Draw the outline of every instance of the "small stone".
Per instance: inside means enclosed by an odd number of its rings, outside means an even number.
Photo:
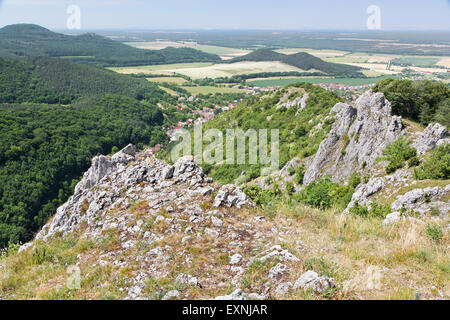
[[[163,300],[171,300],[179,297],[180,296],[180,292],[177,290],[172,290],[168,292],[167,292],[163,298]]]
[[[235,265],[240,263],[242,259],[242,255],[238,254],[235,254],[230,257],[230,263],[231,265]]]
[[[223,223],[224,222],[220,219],[215,217],[216,216],[211,216],[211,218],[212,224],[216,227],[222,227]]]

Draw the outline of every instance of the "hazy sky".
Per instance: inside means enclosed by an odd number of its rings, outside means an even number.
[[[378,5],[381,10],[381,28],[385,30],[450,30],[450,0],[157,0],[0,0],[0,26],[18,23],[35,23],[51,29],[62,30],[66,28],[68,16],[67,9],[69,5],[77,5],[81,10],[81,29],[130,29],[134,28],[145,29],[298,29],[365,29],[368,16],[366,10],[369,5]]]

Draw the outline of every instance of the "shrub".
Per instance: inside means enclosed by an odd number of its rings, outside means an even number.
[[[399,139],[392,143],[387,145],[383,152],[383,157],[379,160],[386,160],[390,162],[386,168],[386,173],[390,174],[394,172],[398,169],[403,167],[406,161],[417,155],[417,150],[409,145],[411,143],[403,138],[399,138]]]
[[[437,225],[427,225],[426,229],[426,233],[429,238],[435,241],[440,241],[443,237],[443,232],[441,227]]]
[[[295,188],[293,183],[291,182],[286,182],[286,192],[290,195],[294,194],[295,192]]]
[[[303,184],[304,176],[305,172],[305,168],[304,166],[300,166],[296,171],[296,182],[301,185]]]
[[[415,178],[420,180],[429,179],[450,179],[450,143],[445,144],[437,147],[431,151],[431,155],[429,159],[425,161],[416,168],[414,172],[415,174]]]
[[[272,202],[281,192],[279,189],[278,185],[275,185],[273,190],[262,190],[260,186],[254,185],[252,185],[248,187],[247,186],[243,188],[243,192],[249,197],[250,197],[255,204],[260,205],[265,205]]]
[[[349,211],[351,214],[356,215],[367,218],[374,217],[382,218],[386,217],[387,214],[390,213],[390,206],[388,205],[384,205],[376,203],[372,203],[370,209],[366,206],[362,206],[356,201],[354,205]]]
[[[308,185],[304,190],[302,196],[302,202],[308,205],[319,208],[324,209],[330,208],[332,204],[332,199],[329,193],[332,187],[332,182],[328,179],[324,179],[316,183],[315,181]]]
[[[408,167],[411,168],[419,165],[420,163],[420,161],[418,157],[417,156],[413,156],[412,158],[408,160]]]

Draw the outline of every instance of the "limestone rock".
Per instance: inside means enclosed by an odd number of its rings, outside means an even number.
[[[326,139],[322,141],[312,163],[306,170],[304,181],[306,185],[330,173],[334,181],[338,182],[347,180],[356,169],[361,168],[373,169],[376,159],[380,157],[385,146],[392,142],[405,133],[402,126],[401,117],[393,116],[391,106],[382,93],[374,93],[369,90],[356,101],[355,108],[340,102],[332,108],[331,114],[335,115],[336,119]]]
[[[296,290],[300,288],[305,290],[310,289],[315,293],[319,294],[335,286],[334,279],[326,276],[320,276],[314,271],[310,270],[303,274],[295,283],[293,289]]]
[[[378,192],[382,190],[385,186],[385,180],[381,177],[371,178],[366,184],[360,184],[356,189],[349,204],[344,212],[344,213],[348,213],[350,208],[352,208],[357,201],[359,205],[366,205],[368,202],[368,198]]]
[[[234,185],[224,185],[219,191],[214,200],[213,207],[217,208],[221,206],[231,207],[234,206],[238,208],[241,208],[246,205],[247,205],[253,208],[254,204],[247,196],[242,190],[241,188]]]
[[[430,150],[434,149],[436,146],[445,142],[450,142],[449,134],[446,127],[438,123],[429,124],[423,132],[411,145],[416,148],[419,155],[423,154]]]
[[[450,185],[446,185],[445,187],[430,187],[423,189],[415,189],[404,194],[398,197],[396,201],[390,206],[393,211],[398,211],[402,209],[412,210],[421,214],[424,214],[429,211],[433,208],[438,210],[440,215],[447,218],[450,208],[450,203],[441,201],[439,199],[448,195],[450,191]]]
[[[237,289],[228,295],[220,296],[216,297],[215,300],[248,300],[248,296],[247,295],[243,293],[241,289]]]

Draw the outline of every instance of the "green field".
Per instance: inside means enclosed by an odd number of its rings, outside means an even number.
[[[243,92],[243,90],[242,89],[225,87],[202,86],[193,87],[187,86],[182,86],[182,88],[188,91],[193,95],[203,94],[207,94],[214,93],[212,94],[219,93],[236,93]]]
[[[360,85],[371,84],[375,83],[380,80],[390,76],[381,76],[383,77],[369,78],[290,78],[284,78],[264,80],[248,81],[249,84],[256,86],[264,87],[269,86],[286,86],[298,82],[304,82],[316,84],[325,83],[336,83],[344,85],[353,85],[355,86]]]
[[[408,66],[425,67],[423,68],[431,67],[435,67],[436,65],[440,60],[439,58],[431,57],[402,57],[395,59],[391,62],[396,65],[404,65]]]

